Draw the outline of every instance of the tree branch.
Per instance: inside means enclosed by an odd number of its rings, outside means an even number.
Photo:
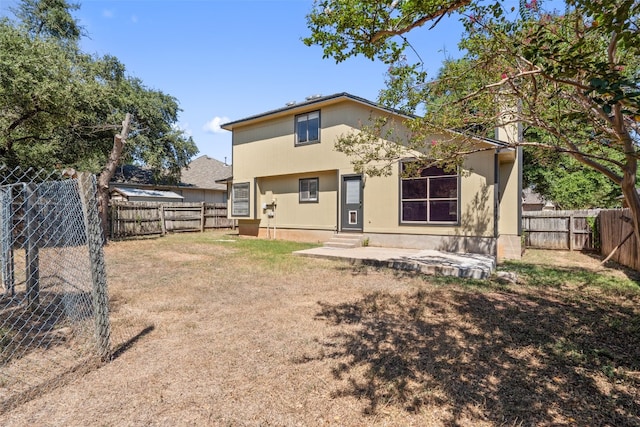
[[[455,101],[456,103],[460,103],[475,97],[481,93],[492,88],[499,87],[510,81],[515,78],[524,77],[532,75],[541,74],[541,69],[537,68],[536,69],[527,71],[522,71],[515,75],[510,77],[508,76],[495,83],[489,84],[484,86],[470,94],[466,96]]]
[[[45,111],[44,109],[37,107],[35,109],[28,112],[23,115],[17,119],[8,127],[6,132],[7,134],[14,130],[21,124],[27,120],[33,117],[39,113]]]
[[[374,43],[382,39],[398,35],[401,35],[423,25],[427,22],[436,18],[440,18],[444,15],[469,4],[472,0],[457,0],[444,8],[436,11],[404,26],[398,29],[381,30],[373,34],[370,38],[369,42]]]

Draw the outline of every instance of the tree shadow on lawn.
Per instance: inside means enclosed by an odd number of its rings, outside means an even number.
[[[367,400],[366,414],[376,414],[380,407],[394,406],[402,411],[419,412],[421,407],[436,406],[449,410],[448,425],[457,425],[465,420],[474,419],[498,424],[541,425],[558,424],[640,426],[640,317],[637,311],[601,299],[586,297],[579,300],[544,291],[525,295],[512,292],[478,292],[450,289],[438,289],[404,294],[372,293],[355,302],[334,305],[321,302],[318,317],[341,331],[320,343],[323,347],[319,359],[334,359],[333,376],[346,385],[333,397],[350,396]]]

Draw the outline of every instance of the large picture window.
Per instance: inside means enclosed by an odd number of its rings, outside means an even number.
[[[299,115],[295,117],[295,145],[302,145],[320,142],[320,112],[318,111],[308,113]]]
[[[439,167],[430,167],[418,169],[407,176],[409,163],[402,163],[401,192],[401,223],[458,223],[458,174],[454,171],[447,171]]]
[[[238,183],[232,185],[232,216],[249,216],[249,200],[250,190],[249,183]]]
[[[299,179],[299,201],[302,203],[318,203],[318,178],[309,178],[305,179]]]

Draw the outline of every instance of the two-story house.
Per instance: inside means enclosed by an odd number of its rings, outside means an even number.
[[[491,254],[503,259],[520,257],[521,177],[521,152],[498,140],[478,139],[477,143],[484,148],[467,156],[461,168],[452,172],[436,167],[424,168],[418,177],[406,177],[402,170],[407,159],[398,163],[390,176],[373,177],[356,174],[348,156],[334,149],[335,142],[341,136],[360,129],[362,123],[378,115],[391,116],[402,121],[410,118],[396,111],[383,108],[375,103],[346,93],[310,98],[306,101],[224,124],[222,128],[232,132],[233,177],[230,181],[229,198],[230,217],[237,220],[240,235],[245,235],[309,241],[327,241],[336,233],[361,233],[372,246],[402,247]],[[504,140],[517,137],[517,128],[499,128],[495,137]]]

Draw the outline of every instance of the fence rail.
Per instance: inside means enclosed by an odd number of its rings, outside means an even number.
[[[207,229],[226,228],[234,228],[235,221],[227,218],[227,205],[223,203],[177,203],[143,202],[112,201],[110,207],[110,238],[118,238],[149,235],[164,234],[168,232],[203,231]]]
[[[598,242],[594,236],[593,226],[600,211],[596,210],[582,210],[578,211],[550,211],[522,212],[522,227],[525,238],[525,248],[567,250],[596,250]]]

